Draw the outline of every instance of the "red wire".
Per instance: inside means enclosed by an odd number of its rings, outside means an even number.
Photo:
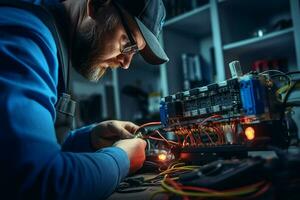
[[[154,133],[158,134],[166,143],[170,144],[170,142],[157,130],[155,130]]]
[[[181,186],[177,183],[171,179],[170,178],[166,178],[166,182],[167,182],[176,189],[180,191],[182,191]],[[188,200],[190,199],[186,196],[183,196],[183,200]]]
[[[208,134],[205,130],[204,132],[207,136],[209,139],[211,143],[215,144],[209,134],[209,132]]]
[[[163,139],[151,136],[146,136],[143,138],[147,139],[151,139],[161,141],[166,141]],[[175,145],[180,145],[176,142],[168,140],[168,142]]]
[[[259,191],[252,195],[245,198],[244,200],[246,200],[255,199],[265,193],[270,189],[271,185],[271,183],[268,183],[263,186],[265,187],[262,187]]]
[[[196,145],[196,143],[193,135],[191,131],[187,131],[188,136],[190,139],[192,145]]]
[[[222,117],[219,115],[213,115],[209,117],[208,117],[202,121],[199,125],[200,127],[206,122],[211,119],[216,118]],[[209,134],[209,132],[208,134],[205,130],[204,132],[207,136],[211,143],[215,144],[215,141],[214,143],[212,139]]]
[[[223,116],[219,115],[213,115],[209,117],[208,117],[201,122],[200,125],[202,125],[207,121],[214,118],[220,118]]]
[[[179,186],[182,188],[180,189],[189,190],[203,192],[212,192],[216,193],[220,192],[212,189],[200,187],[186,186]]]
[[[179,135],[175,135],[177,136],[178,144],[178,145],[182,146],[181,140]]]
[[[147,138],[155,140],[164,141],[169,145],[171,144],[175,145],[179,145],[179,143],[175,143],[177,142],[167,140],[158,130],[155,130],[154,133],[157,133],[162,139],[150,136],[144,136],[144,138]],[[146,123],[142,125],[136,130],[134,134],[136,134],[136,132],[139,132],[137,131],[144,127],[154,125],[161,125],[161,122],[148,122],[150,123]]]
[[[184,140],[183,141],[183,146],[186,146],[187,142],[187,137],[189,136],[185,136]]]
[[[156,125],[161,125],[161,122],[148,122],[150,123],[146,123],[142,125],[136,130],[134,134],[136,134],[136,132],[137,132],[142,128],[147,126]]]
[[[224,145],[225,141],[225,138],[224,140],[225,135],[224,130],[223,130],[219,127],[214,127],[215,131],[218,133],[218,137],[219,135],[222,141],[221,140],[221,145],[223,143]]]
[[[247,188],[253,188],[261,186],[263,184],[265,185],[258,191],[253,195],[244,198],[247,199],[253,199],[263,194],[268,191],[271,186],[271,183],[267,183],[264,181],[260,181],[260,182],[245,186],[244,186],[237,188],[225,190],[218,191],[220,190],[215,190],[207,188],[190,186],[186,186],[176,183],[174,180],[170,179],[166,179],[167,182],[172,186],[177,189],[181,191],[184,190],[196,191],[200,192],[215,193],[235,192]]]
[[[222,191],[223,192],[235,192],[235,191],[251,187],[258,187],[266,183],[265,181],[261,181],[253,184],[242,186],[238,188],[230,189]]]

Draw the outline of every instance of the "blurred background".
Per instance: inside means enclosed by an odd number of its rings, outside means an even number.
[[[108,119],[130,120],[139,124],[150,121],[159,121],[159,103],[161,97],[194,87],[203,86],[213,82],[218,82],[229,78],[229,61],[240,60],[244,73],[254,70],[259,72],[271,69],[277,69],[285,72],[290,71],[300,70],[300,0],[164,0],[167,16],[160,39],[170,59],[167,64],[152,66],[144,62],[140,56],[136,55],[131,66],[128,70],[121,69],[108,71],[98,83],[90,83],[73,71],[72,86],[73,94],[79,102],[77,109],[77,119],[76,127]]]

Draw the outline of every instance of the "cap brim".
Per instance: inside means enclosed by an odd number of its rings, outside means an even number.
[[[162,64],[169,61],[169,59],[165,52],[161,46],[158,40],[154,34],[136,17],[134,17],[135,20],[144,38],[146,43],[146,47],[142,50],[141,49],[140,53],[145,60],[147,62],[150,64],[157,65]]]

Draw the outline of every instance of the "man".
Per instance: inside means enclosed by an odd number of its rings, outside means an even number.
[[[145,158],[145,141],[138,139],[133,139],[133,134],[139,127],[129,122],[115,121],[108,121],[86,127],[71,132],[62,145],[58,144],[55,134],[54,124],[56,116],[55,107],[58,97],[59,81],[61,77],[60,47],[48,25],[41,20],[37,14],[25,8],[1,5],[0,10],[0,146],[0,186],[1,196],[5,199],[103,199],[108,197],[116,188],[121,180],[129,173],[134,172],[141,167]],[[84,76],[92,81],[97,81],[104,73],[107,68],[121,67],[127,69],[135,53],[140,52],[147,62],[154,64],[159,64],[169,60],[161,48],[156,38],[161,29],[165,14],[164,8],[161,0],[76,0],[54,1],[25,0],[36,5],[43,5],[55,17],[55,22],[66,45],[72,66]]]

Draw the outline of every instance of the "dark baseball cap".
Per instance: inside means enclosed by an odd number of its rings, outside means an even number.
[[[144,38],[146,43],[146,47],[139,52],[148,63],[156,65],[164,63],[169,61],[168,57],[158,41],[158,37],[164,23],[165,18],[166,14],[165,8],[162,0],[112,0],[116,3],[129,13],[135,21]]]

